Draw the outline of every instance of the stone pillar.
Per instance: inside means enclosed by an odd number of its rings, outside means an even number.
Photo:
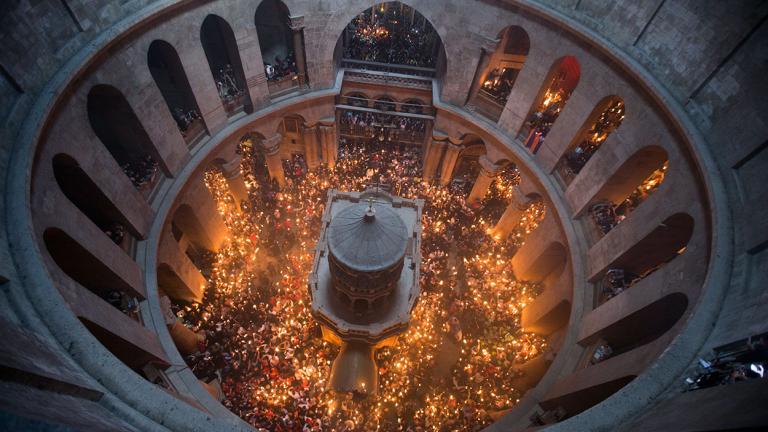
[[[280,188],[284,188],[286,184],[285,176],[279,152],[280,144],[282,140],[282,135],[278,133],[271,137],[266,139],[261,142],[262,149],[264,152],[267,164],[268,171],[271,178],[276,180]]]
[[[309,169],[314,169],[321,164],[319,150],[320,142],[318,138],[318,126],[302,126],[302,137],[304,146],[304,150],[306,162]]]
[[[494,164],[485,156],[481,156],[479,160],[481,167],[480,172],[474,183],[473,187],[467,199],[469,205],[482,200],[485,196],[493,180],[500,170],[500,167]]]
[[[177,348],[182,355],[188,355],[199,351],[200,346],[205,340],[205,332],[196,333],[182,324],[174,314],[171,309],[171,302],[168,296],[162,296],[160,299],[161,307],[164,313],[165,320],[170,334]]]
[[[304,18],[303,16],[295,16],[289,18],[289,25],[292,31],[294,51],[297,69],[298,69],[299,81],[300,86],[308,85],[306,61],[304,54],[304,42],[303,38]]]
[[[460,153],[462,148],[459,146],[449,143],[445,151],[441,173],[440,184],[444,186],[450,183],[453,172]]]
[[[320,137],[322,145],[324,162],[326,163],[330,169],[334,169],[336,160],[338,155],[338,140],[336,128],[334,125],[323,125],[319,125]]]
[[[477,94],[482,84],[486,79],[490,70],[490,61],[494,51],[487,51],[485,46],[480,49],[480,55],[478,61],[478,65],[474,80],[470,88],[470,91],[467,97],[467,103],[471,103],[474,98]]]
[[[514,186],[512,199],[505,211],[493,229],[493,236],[500,239],[507,236],[511,231],[519,223],[523,213],[531,201],[524,196],[517,186]]]
[[[231,193],[238,204],[239,209],[242,203],[248,201],[248,192],[242,175],[240,170],[240,166],[242,157],[238,154],[235,158],[228,162],[222,164],[221,168],[224,176],[225,177]]]
[[[425,152],[423,169],[423,173],[422,175],[423,179],[429,181],[435,178],[437,168],[441,157],[446,146],[445,142],[436,140],[432,138]]]

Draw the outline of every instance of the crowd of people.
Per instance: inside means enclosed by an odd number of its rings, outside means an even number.
[[[251,199],[239,210],[220,171],[207,172],[206,182],[230,231],[229,241],[217,255],[202,304],[176,304],[176,315],[194,331],[204,330],[207,339],[200,352],[185,359],[198,378],[208,382],[219,379],[224,395],[224,405],[261,431],[371,431],[478,430],[515,405],[523,390],[513,384],[521,372],[515,367],[547,350],[546,339],[522,331],[520,323],[521,310],[541,291],[539,285],[515,280],[509,260],[526,236],[540,221],[539,215],[529,214],[508,240],[495,241],[488,233],[510,200],[512,187],[519,178],[514,170],[493,184],[486,200],[470,208],[463,193],[421,180],[421,160],[417,151],[370,150],[361,146],[341,146],[335,170],[322,166],[313,170],[291,173],[291,182],[281,190],[275,188],[264,168],[264,159],[249,141],[241,144],[243,159],[241,167]],[[373,185],[385,187],[397,196],[424,199],[420,296],[409,327],[396,345],[376,351],[380,382],[378,395],[364,399],[328,391],[327,379],[338,348],[321,338],[320,328],[310,313],[307,282],[328,188],[362,190]]]
[[[400,116],[393,114],[387,114],[362,111],[342,110],[339,121],[341,135],[349,135],[364,138],[380,138],[395,142],[400,141],[411,143],[421,144],[424,140],[427,127],[427,120],[420,118]]]
[[[293,51],[289,51],[284,59],[279,56],[275,56],[273,63],[264,62],[265,74],[268,81],[278,81],[286,77],[294,76],[298,74],[298,69],[296,63],[295,56]]]
[[[147,154],[144,157],[124,163],[121,167],[122,170],[137,189],[142,190],[153,182],[159,166],[156,160],[151,155]]]
[[[503,106],[506,102],[510,94],[519,71],[518,69],[510,68],[502,68],[494,70],[490,73],[481,87],[482,91],[491,97],[496,102]]]
[[[564,160],[567,168],[572,176],[579,173],[597,150],[607,138],[609,134],[619,126],[624,118],[624,106],[622,100],[615,100],[604,110],[600,113],[598,117],[589,129],[585,132],[584,137],[573,149],[566,153]]]
[[[392,5],[382,10],[376,7],[373,14],[369,10],[355,17],[348,26],[346,30],[344,50],[344,58],[364,61],[431,68],[435,68],[435,54],[439,38],[435,30],[429,23],[425,22],[421,25],[414,25],[409,18],[402,15],[400,7],[396,5]]]
[[[726,348],[715,350],[715,355],[708,360],[700,358],[697,372],[692,376],[685,379],[685,391],[691,391],[721,385],[726,385],[751,379],[763,379],[768,378],[766,371],[768,364],[768,334],[756,335],[742,342],[733,344]]]
[[[244,93],[244,89],[241,89],[237,82],[234,70],[231,64],[228,64],[221,68],[220,68],[215,78],[217,88],[220,99],[227,104],[235,103]]]
[[[177,107],[172,110],[172,114],[182,135],[186,137],[186,135],[189,130],[191,125],[195,122],[201,119],[199,112],[195,109],[184,110],[184,109]]]

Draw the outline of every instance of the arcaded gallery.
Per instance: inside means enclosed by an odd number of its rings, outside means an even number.
[[[0,431],[302,432],[763,431],[768,423],[768,1],[745,0],[7,0],[0,5],[0,191]]]

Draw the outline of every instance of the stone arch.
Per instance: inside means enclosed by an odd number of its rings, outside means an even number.
[[[667,150],[654,144],[642,148],[629,157],[608,179],[595,194],[589,202],[591,207],[597,204],[610,206],[620,220],[629,216],[645,199],[662,185],[669,167]]]
[[[534,100],[519,134],[524,137],[524,145],[535,154],[539,148],[578,84],[580,79],[580,65],[576,57],[568,55],[557,59],[552,65],[541,87],[537,96]]]
[[[332,55],[336,67],[347,67],[386,71],[396,71],[402,73],[440,78],[445,72],[447,68],[447,58],[442,38],[433,23],[412,6],[401,1],[377,3],[364,11],[353,15],[347,11],[336,22],[339,36]],[[360,53],[353,41],[353,33],[354,25],[361,20],[370,20],[383,14],[393,14],[401,14],[399,19],[392,20],[402,25],[408,25],[421,30],[420,44],[430,53],[423,58],[411,56],[404,60],[392,57],[394,53],[399,53],[403,50],[381,51],[372,59],[370,53]]]
[[[647,277],[652,273],[673,260],[684,252],[692,236],[695,223],[694,218],[685,213],[677,213],[668,217],[640,240],[611,262],[609,266],[593,278],[592,283],[606,275],[608,269],[619,269],[624,273],[624,277],[629,286]]]
[[[231,116],[243,110],[250,113],[253,109],[253,105],[247,90],[247,83],[234,32],[226,20],[217,15],[211,14],[204,19],[200,29],[200,39],[213,79],[226,112]]]
[[[171,220],[172,230],[175,234],[179,229],[184,237],[185,235],[194,247],[214,251],[218,249],[218,245],[216,244],[216,240],[211,238],[202,222],[197,215],[191,206],[187,204],[181,204],[174,212]]]
[[[471,105],[481,114],[494,121],[498,120],[514,87],[516,80],[526,61],[530,48],[530,39],[527,32],[520,26],[512,25],[499,32],[495,52],[484,52],[479,61],[473,82],[466,100]]]
[[[461,139],[461,147],[454,168],[450,177],[453,179],[463,177],[469,180],[467,181],[473,182],[480,171],[480,166],[479,159],[486,154],[486,147],[485,143],[479,136],[472,134],[465,134]]]
[[[98,84],[91,88],[87,97],[87,112],[91,128],[113,157],[126,175],[138,189],[144,189],[154,184],[158,165],[167,176],[171,177],[171,172],[122,92],[110,85]]]
[[[205,125],[193,91],[177,52],[171,44],[163,40],[157,39],[151,43],[147,53],[147,64],[151,74],[166,103],[169,110],[187,143],[193,142],[205,132]]]
[[[48,227],[43,234],[43,241],[48,253],[61,271],[78,284],[100,297],[105,298],[114,290],[120,291],[124,294],[144,300],[144,294],[136,289],[127,281],[123,279],[106,264],[63,230],[55,227]]]
[[[374,100],[373,107],[376,109],[389,112],[390,111],[394,112],[396,110],[397,102],[395,99],[388,95],[380,95]]]
[[[54,177],[63,194],[90,220],[115,243],[122,246],[127,239],[125,234],[139,238],[143,236],[130,222],[83,169],[75,159],[65,153],[60,153],[53,156],[52,163]]]
[[[611,94],[598,102],[560,159],[555,167],[555,171],[567,186],[579,174],[581,170],[598,150],[612,132],[620,126],[625,116],[625,106],[622,98]]]

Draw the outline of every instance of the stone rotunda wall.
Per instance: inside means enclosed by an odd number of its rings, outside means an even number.
[[[489,163],[514,162],[523,173],[522,193],[544,197],[550,212],[512,262],[518,278],[544,281],[545,291],[524,313],[524,325],[562,341],[549,370],[510,413],[491,429],[524,430],[532,413],[561,406],[592,408],[555,426],[553,430],[663,430],[676,421],[722,428],[754,426],[766,412],[752,409],[752,417],[725,415],[738,408],[718,401],[765,393],[765,385],[740,391],[731,387],[681,394],[679,384],[700,356],[717,346],[767,331],[764,289],[768,265],[766,122],[768,91],[763,77],[768,56],[767,4],[687,1],[615,2],[563,0],[507,1],[406,1],[433,23],[445,47],[445,73],[431,88],[436,113],[431,148],[449,152],[470,133],[484,142]],[[335,144],[334,101],[344,79],[333,57],[338,35],[354,15],[370,7],[370,2],[285,1],[295,26],[303,29],[309,89],[271,99],[253,18],[258,2],[145,1],[128,3],[43,0],[3,5],[0,59],[0,110],[3,120],[0,167],[3,198],[0,210],[0,306],[8,339],[27,342],[7,345],[3,358],[37,358],[39,365],[9,360],[2,365],[24,373],[37,387],[4,380],[3,406],[20,415],[42,412],[45,419],[87,429],[132,430],[245,430],[248,426],[216,401],[194,378],[171,339],[158,295],[158,281],[176,280],[180,296],[196,298],[203,280],[178,246],[190,241],[215,250],[223,241],[224,227],[200,180],[207,166],[237,167],[236,143],[246,132],[258,136],[267,152],[289,152],[281,125],[287,116],[302,121],[301,138]],[[497,35],[510,24],[526,30],[531,48],[510,96],[495,123],[464,106],[483,53],[495,49]],[[588,207],[620,181],[627,167],[641,168],[660,151],[670,163],[664,184],[625,221],[601,238],[590,233]],[[121,103],[141,127],[133,142],[160,165],[151,188],[137,191],[119,167],[101,132],[93,129],[89,109],[102,96]],[[194,142],[181,135],[147,65],[148,49],[158,39],[175,49],[202,117],[204,135]],[[567,55],[577,58],[581,78],[541,149],[534,154],[523,146],[522,126],[554,62]],[[232,30],[245,81],[246,112],[229,112],[219,98],[200,38],[202,24],[210,14],[220,17]],[[598,103],[614,94],[624,101],[627,116],[567,188],[552,173]],[[608,267],[635,263],[663,247],[667,226],[683,233],[685,251],[615,301],[594,306],[596,287]],[[115,285],[142,300],[138,321],[114,311],[92,292]],[[598,365],[584,366],[596,343],[606,339],[626,345],[627,352]],[[108,239],[97,224],[103,217],[121,221],[129,239],[122,249]],[[162,365],[164,389],[129,371],[149,361]],[[78,199],[56,174],[67,171],[97,205]],[[676,317],[655,330],[642,326],[662,313]],[[650,340],[625,340],[640,328]]]

